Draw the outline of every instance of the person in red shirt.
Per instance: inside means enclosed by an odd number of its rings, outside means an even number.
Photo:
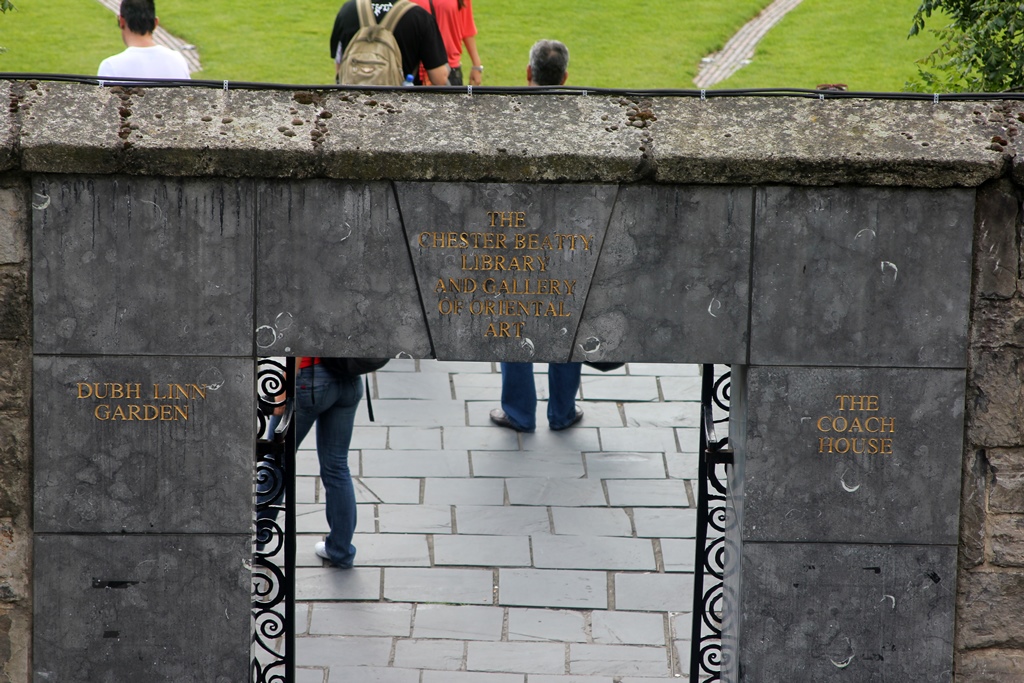
[[[448,84],[457,86],[465,84],[462,68],[463,44],[472,64],[469,75],[469,85],[478,86],[482,83],[483,68],[476,44],[477,29],[474,21],[471,0],[411,0],[432,14],[440,31],[447,52],[448,64],[451,70],[448,76]],[[421,80],[426,84],[425,74],[421,74]]]

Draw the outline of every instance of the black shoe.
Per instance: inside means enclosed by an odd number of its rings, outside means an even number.
[[[581,421],[583,417],[583,409],[576,405],[574,416],[570,422],[564,426],[556,428],[554,427],[550,428],[554,431],[561,431],[569,428],[575,425]]]
[[[521,428],[514,424],[505,412],[500,409],[494,409],[489,412],[490,421],[499,426],[511,429],[515,431],[523,432],[530,431]]]

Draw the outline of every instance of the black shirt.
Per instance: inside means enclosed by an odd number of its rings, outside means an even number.
[[[447,65],[447,52],[435,20],[429,13],[415,4],[399,21],[393,32],[394,37],[402,55],[402,64],[403,74],[413,74],[418,80],[419,66],[421,62],[427,70]],[[332,59],[337,57],[339,45],[343,52],[360,27],[358,13],[355,0],[348,0],[338,12],[331,35],[330,46]],[[372,6],[378,22],[385,16],[394,3],[389,0],[384,2],[373,2]]]

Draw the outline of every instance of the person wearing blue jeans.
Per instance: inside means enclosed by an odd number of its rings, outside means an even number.
[[[330,531],[325,542],[318,542],[315,547],[316,554],[338,567],[349,568],[353,566],[356,550],[352,542],[356,521],[356,501],[353,483],[348,463],[348,453],[353,431],[356,411],[363,394],[363,385],[359,376],[335,375],[321,365],[317,359],[302,358],[296,384],[295,443],[299,445],[316,423],[316,445],[321,477],[325,492],[326,515]]]
[[[536,414],[537,398],[532,363],[502,363],[502,387],[501,408],[490,411],[490,421],[500,426],[524,432],[533,432],[536,428]],[[548,367],[549,396],[547,414],[550,429],[558,431],[571,427],[582,419],[583,411],[574,402],[580,385],[581,363],[551,363]]]

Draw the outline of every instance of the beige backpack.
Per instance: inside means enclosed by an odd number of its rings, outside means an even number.
[[[404,14],[414,6],[409,0],[396,0],[382,21],[378,24],[371,8],[371,0],[356,0],[361,26],[344,51],[340,67],[339,82],[345,85],[377,85],[398,86],[403,85],[405,78],[402,68],[402,56],[392,31]]]

